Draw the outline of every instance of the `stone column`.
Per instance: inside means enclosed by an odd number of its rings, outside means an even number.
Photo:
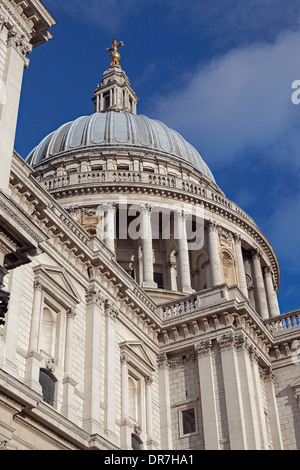
[[[103,430],[104,414],[101,408],[101,393],[104,381],[104,362],[102,358],[104,355],[104,348],[101,350],[101,342],[105,339],[101,337],[104,327],[104,311],[105,299],[97,287],[91,286],[86,293],[86,311],[85,344],[85,366],[84,389],[83,418],[83,429],[91,434],[103,434]]]
[[[65,375],[63,379],[63,401],[61,411],[63,415],[73,423],[78,423],[77,409],[75,405],[75,388],[77,384],[72,378],[73,346],[73,328],[74,320],[76,313],[74,308],[69,308],[66,313],[67,323],[66,329],[65,352],[65,364],[64,369]]]
[[[38,280],[34,284],[34,294],[33,305],[30,334],[29,349],[26,360],[25,380],[24,383],[38,392],[41,393],[41,387],[39,381],[39,375],[42,362],[42,358],[38,351],[39,337],[40,325],[42,316],[43,298],[43,285]]]
[[[262,272],[261,261],[261,256],[257,250],[252,250],[252,258],[254,274],[254,285],[256,297],[257,305],[258,312],[262,319],[268,319],[269,317],[268,309],[265,290],[264,281]]]
[[[158,286],[153,279],[153,255],[152,238],[151,215],[151,208],[148,206],[143,206],[141,210],[141,238],[142,244],[143,278],[143,287],[147,287],[154,288]]]
[[[268,405],[268,409],[270,426],[272,435],[273,449],[276,450],[284,450],[283,442],[282,439],[280,422],[274,382],[274,375],[271,369],[263,370],[263,378],[265,383],[266,397]]]
[[[212,287],[219,285],[223,283],[222,276],[222,272],[220,259],[219,252],[219,247],[217,227],[214,221],[209,221],[208,226],[208,241],[210,261],[210,269],[211,273]]]
[[[105,387],[105,431],[107,439],[116,444],[117,442],[116,427],[116,348],[116,319],[118,315],[118,310],[108,300],[105,305],[106,330],[105,345],[105,377],[104,381]]]
[[[180,280],[180,284],[179,289],[184,293],[192,293],[193,291],[191,285],[191,276],[189,255],[186,228],[186,215],[182,212],[177,211],[174,215],[174,237],[177,242],[177,251],[178,253],[177,258],[179,263],[178,269],[178,273]]]
[[[21,299],[22,295],[22,286],[23,282],[22,273],[20,276],[20,267],[19,270],[12,270],[8,276],[8,290],[10,293],[10,298],[8,306],[8,311],[5,317],[5,327],[2,345],[0,339],[0,369],[19,379],[19,374],[16,360],[17,356],[18,338],[18,327],[20,318],[20,314],[22,311]],[[2,286],[1,282],[0,286]]]
[[[113,204],[109,204],[102,207],[105,211],[104,228],[104,242],[107,247],[113,252],[115,253],[115,249],[116,227],[116,206]]]
[[[152,377],[149,376],[145,378],[146,390],[146,422],[147,444],[147,448],[149,451],[152,447],[152,439],[153,433],[152,418],[153,414],[152,399],[152,392],[151,388],[153,381]]]
[[[235,244],[236,262],[237,266],[238,276],[239,285],[240,289],[246,298],[248,299],[248,292],[246,279],[245,272],[244,263],[243,259],[241,243],[242,241],[241,237],[239,234],[235,234],[234,237]]]
[[[268,432],[266,424],[265,411],[264,407],[265,399],[264,395],[262,392],[262,379],[260,375],[260,368],[259,363],[260,359],[259,352],[254,348],[252,348],[250,358],[251,356],[251,362],[253,381],[254,394],[256,395],[257,411],[257,421],[260,431],[260,439],[261,445],[260,450],[269,450],[269,445]]]
[[[1,170],[0,175],[0,187],[4,192],[9,193],[9,181],[14,144],[22,81],[24,66],[27,66],[29,61],[25,56],[32,51],[32,47],[26,39],[13,28],[7,32],[6,27],[3,27],[1,33],[2,42],[5,34],[7,38],[7,49],[1,85],[0,122],[0,140],[1,144],[0,153]]]
[[[198,361],[199,381],[201,401],[203,422],[203,430],[205,446],[205,450],[220,450],[218,419],[216,407],[214,378],[215,374],[213,369],[212,356],[212,344],[211,340],[207,340],[199,342],[195,345],[195,349]]]
[[[122,450],[127,450],[131,449],[131,428],[129,420],[128,401],[128,358],[126,354],[121,352],[121,446]]]
[[[160,425],[161,437],[161,448],[163,449],[172,450],[172,439],[171,416],[170,390],[169,383],[169,369],[168,362],[166,354],[162,353],[158,358],[158,372],[159,394]]]
[[[277,293],[274,287],[273,279],[273,275],[271,267],[268,267],[264,269],[265,282],[266,293],[267,299],[270,315],[273,318],[279,315],[280,315],[279,307],[277,297]]]
[[[170,260],[169,263],[169,267],[170,285],[170,289],[174,291],[177,291],[178,289],[177,285],[176,270],[176,261],[174,260]]]
[[[226,408],[227,414],[230,445],[230,450],[247,450],[246,433],[244,419],[244,413],[243,409],[238,367],[236,354],[234,348],[234,338],[231,332],[218,338],[218,342],[220,346],[224,386]]]
[[[257,414],[256,397],[253,391],[253,378],[250,359],[251,345],[246,336],[242,333],[235,338],[235,349],[236,347],[239,369],[239,376],[241,392],[243,397],[243,408],[247,441],[247,450],[256,450],[260,448],[260,432],[258,423],[259,419]]]

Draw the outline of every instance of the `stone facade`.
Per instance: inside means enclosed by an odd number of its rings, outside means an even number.
[[[6,74],[11,120],[2,118],[9,109],[1,108],[0,130],[5,137],[0,161],[4,166],[0,188],[0,256],[2,292],[9,294],[9,302],[4,324],[0,328],[0,449],[33,450],[161,450],[268,450],[299,449],[300,430],[299,311],[280,314],[276,297],[281,275],[273,248],[252,219],[233,202],[227,199],[196,150],[164,125],[136,115],[137,98],[120,66],[112,64],[95,91],[93,116],[64,126],[31,153],[26,162],[12,149],[19,93]],[[47,29],[55,22],[39,1],[8,1],[0,1],[0,17],[5,16],[1,29],[1,64],[8,70],[20,62],[7,48],[15,48],[16,36],[10,34],[12,27],[21,28],[28,44],[39,45],[51,36]],[[22,79],[21,62],[15,77],[19,85]],[[30,48],[22,52],[22,69]]]

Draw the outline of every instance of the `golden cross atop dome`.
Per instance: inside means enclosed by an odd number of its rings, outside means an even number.
[[[122,41],[118,42],[119,41],[114,39],[111,47],[106,49],[108,52],[113,51],[110,56],[111,62],[110,67],[120,67],[119,63],[121,58],[121,56],[118,52],[119,47],[124,46],[124,44]]]

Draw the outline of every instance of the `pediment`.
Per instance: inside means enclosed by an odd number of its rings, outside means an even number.
[[[62,267],[61,268],[50,266],[41,265],[35,268],[34,267],[35,276],[35,280],[39,280],[43,285],[45,290],[52,296],[58,298],[58,300],[69,305],[70,303],[74,305],[78,304],[81,300],[69,276]]]
[[[156,368],[154,362],[144,345],[140,342],[122,342],[120,346],[121,353],[125,353],[128,357],[128,360],[134,368],[139,369],[144,373],[151,374]]]

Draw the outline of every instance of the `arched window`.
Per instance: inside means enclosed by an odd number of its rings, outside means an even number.
[[[221,251],[221,257],[223,272],[223,281],[229,286],[236,284],[236,280],[234,264],[234,260],[232,254],[226,250]]]
[[[129,411],[129,415],[132,419],[136,421],[137,419],[137,401],[138,397],[137,388],[137,384],[135,380],[131,377],[129,377],[128,380],[128,399]]]
[[[54,312],[52,313],[50,309],[46,307],[43,311],[42,323],[41,334],[40,349],[47,353],[49,356],[53,356],[54,349],[55,345],[55,327]]]
[[[54,406],[55,389],[56,384],[56,380],[54,376],[46,370],[41,368],[40,372],[39,381],[41,385],[42,389],[43,399],[44,402],[52,406]]]

